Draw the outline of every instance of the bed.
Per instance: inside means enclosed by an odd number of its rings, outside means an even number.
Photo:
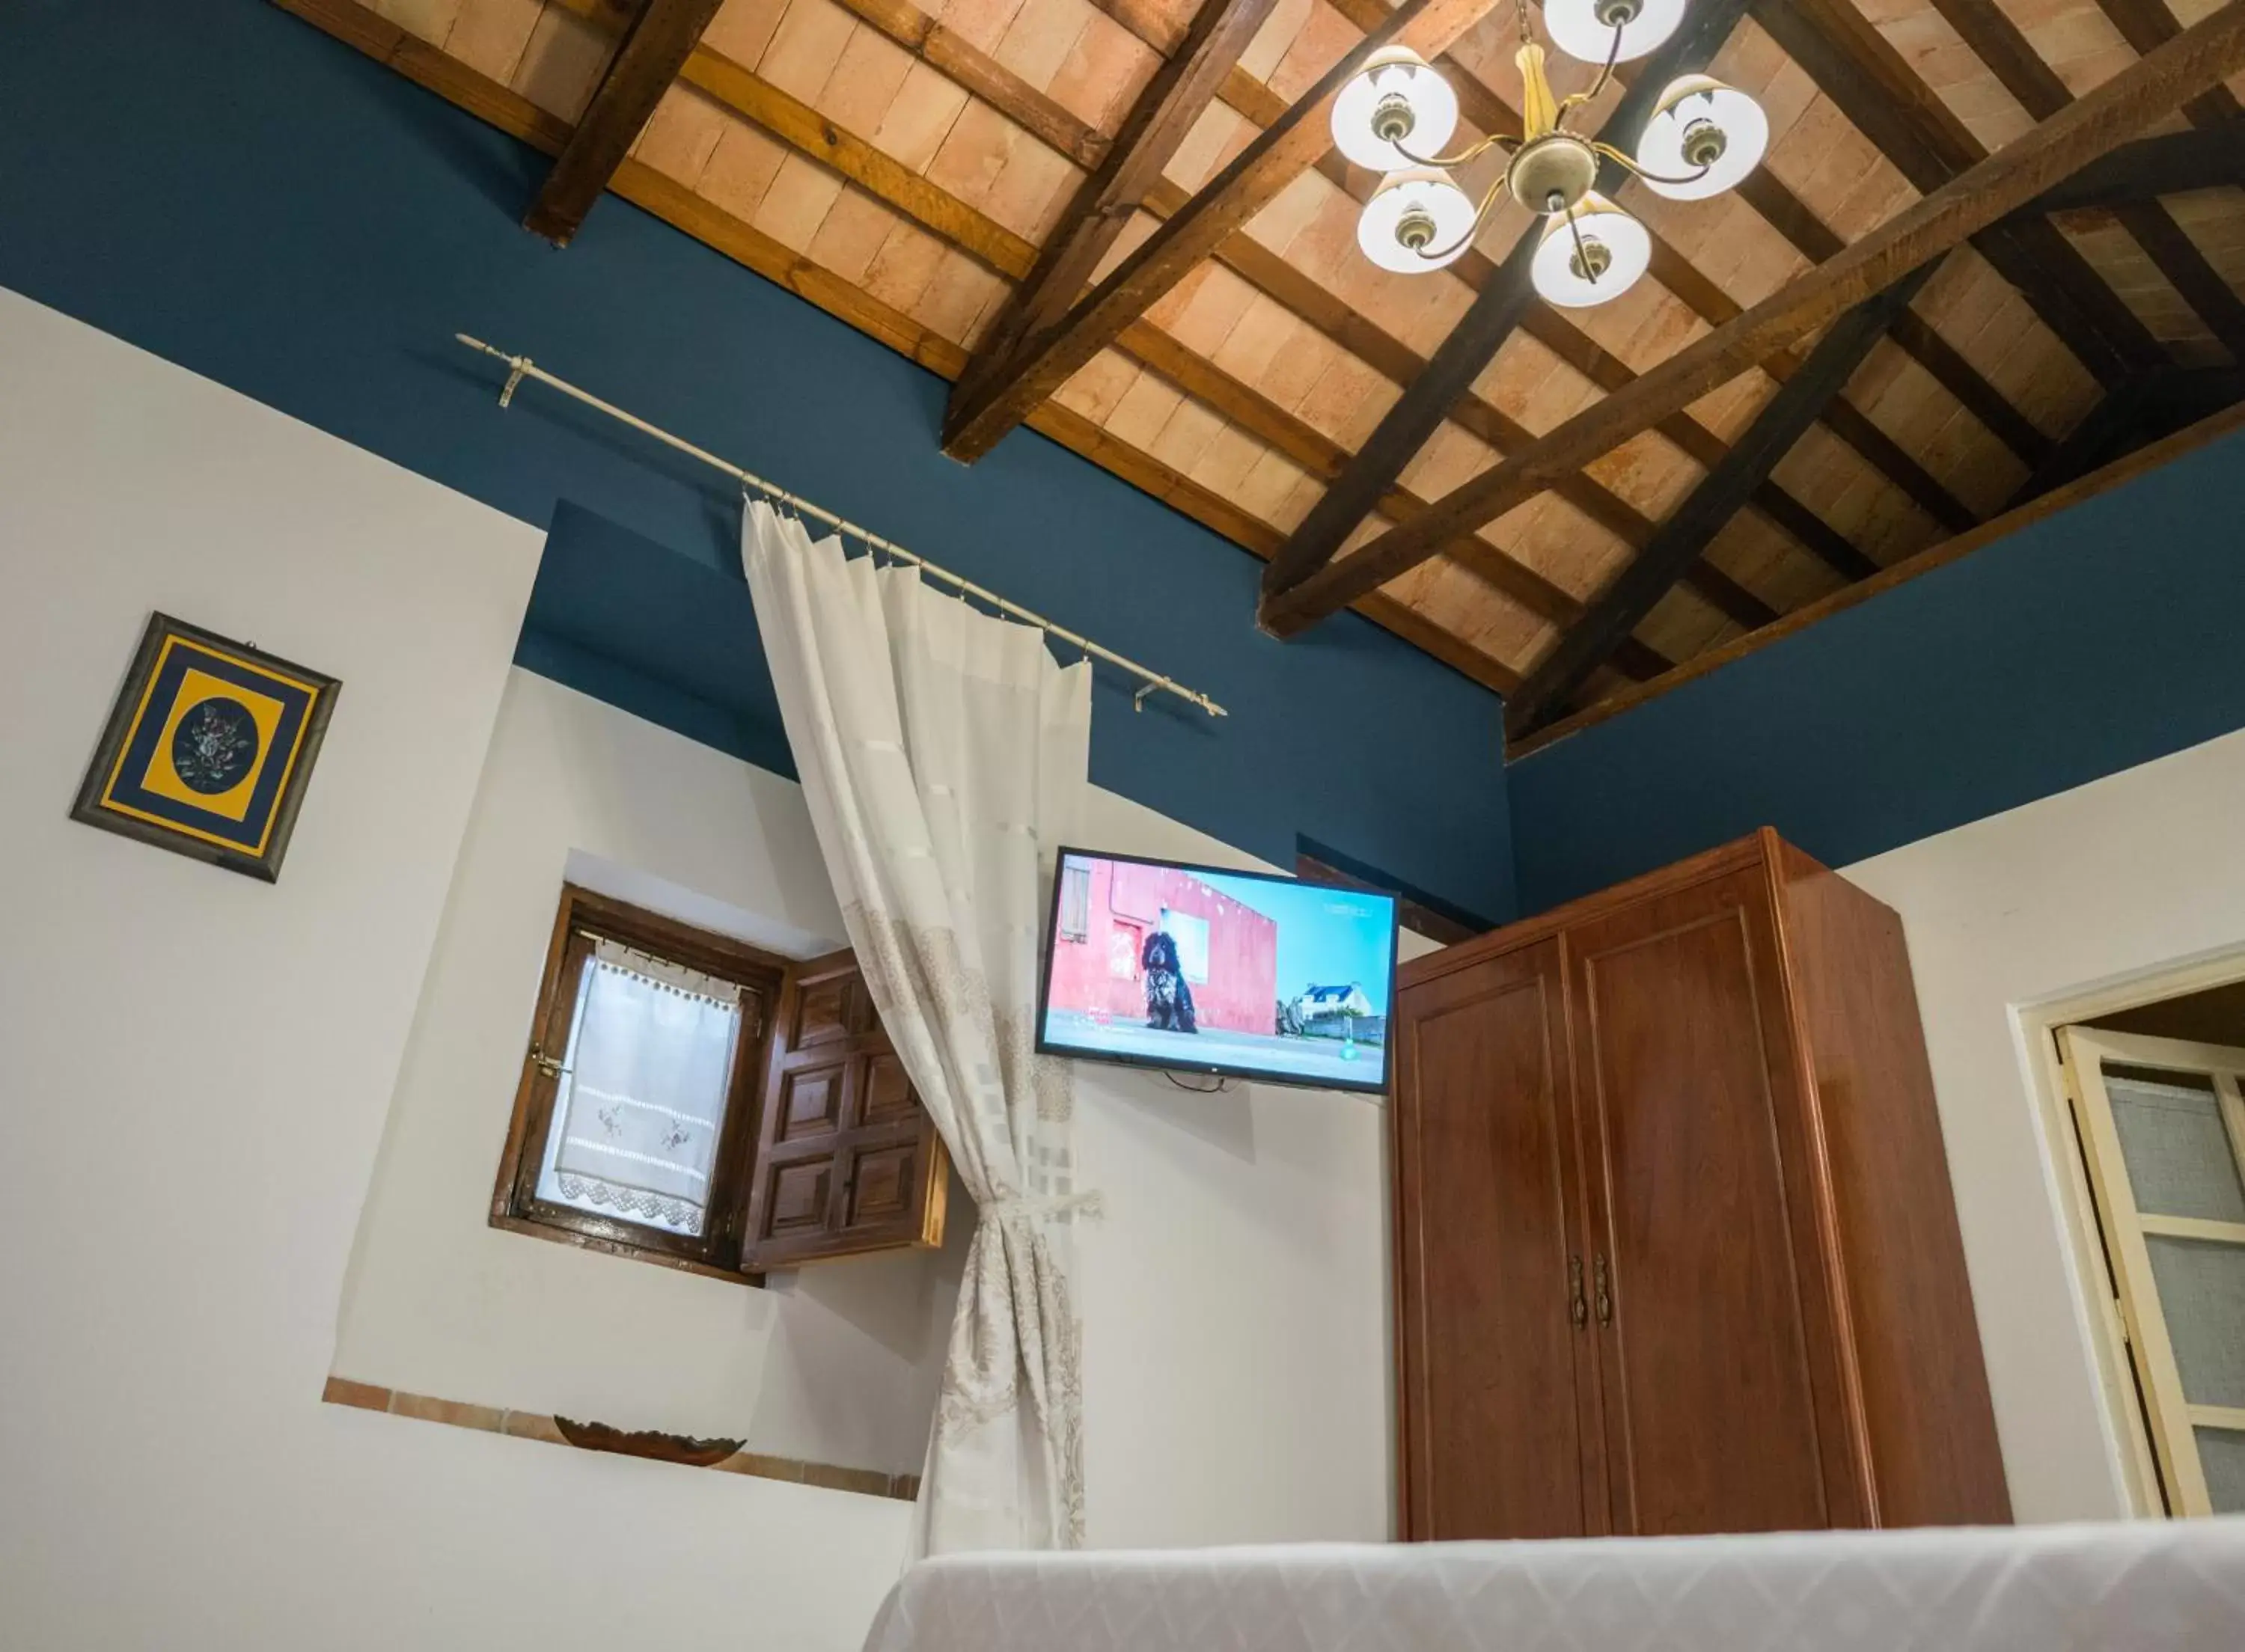
[[[958,1555],[922,1562],[899,1581],[877,1617],[865,1652],[2245,1652],[2245,1518],[2105,1525],[1552,1542],[1295,1546],[1206,1550]]]

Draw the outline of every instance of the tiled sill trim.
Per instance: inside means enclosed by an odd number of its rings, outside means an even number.
[[[330,1375],[321,1398],[329,1403],[566,1446],[570,1444],[557,1429],[552,1416],[446,1400],[378,1386]],[[917,1499],[919,1475],[894,1475],[770,1456],[742,1451],[712,1466],[713,1472],[735,1473],[908,1501]]]

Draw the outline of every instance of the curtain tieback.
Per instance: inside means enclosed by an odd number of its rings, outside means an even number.
[[[1057,1195],[1010,1196],[994,1199],[978,1208],[982,1219],[1007,1222],[1029,1223],[1063,1215],[1101,1215],[1103,1212],[1102,1195],[1095,1190]]]

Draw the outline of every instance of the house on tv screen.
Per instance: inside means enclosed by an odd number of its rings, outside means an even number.
[[[1050,1000],[1056,1006],[1136,1021],[1146,1015],[1143,961],[1147,937],[1165,931],[1176,944],[1181,973],[1190,986],[1200,1027],[1269,1035],[1278,1031],[1277,921],[1182,870],[1098,858],[1070,858],[1061,870],[1061,908],[1053,951]]]

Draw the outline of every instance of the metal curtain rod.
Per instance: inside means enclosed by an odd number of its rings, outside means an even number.
[[[1227,715],[1225,708],[1210,698],[1016,604],[684,439],[672,434],[535,365],[528,357],[510,354],[462,332],[454,336],[465,347],[506,363],[511,370],[499,399],[501,408],[510,407],[517,389],[526,378],[537,381],[730,477],[763,493],[918,568],[923,574],[945,583],[1143,680],[1134,696],[1134,706],[1142,711],[1147,696],[1158,690],[1172,693],[1216,717]]]

